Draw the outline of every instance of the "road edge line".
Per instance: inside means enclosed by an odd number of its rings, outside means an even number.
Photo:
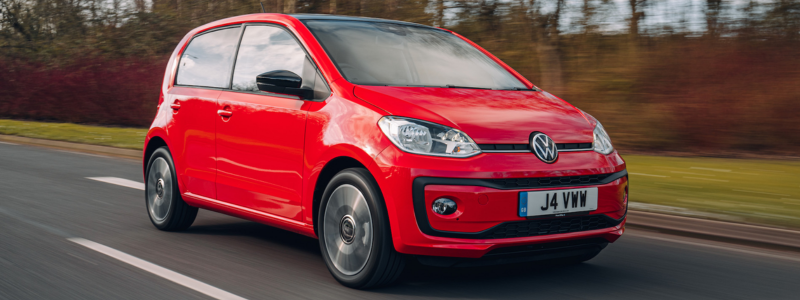
[[[19,144],[59,149],[92,154],[97,154],[132,159],[141,159],[142,155],[142,150],[138,150],[96,145],[78,143],[72,142],[34,138],[11,135],[6,135],[0,134],[0,141]]]
[[[216,299],[235,300],[245,300],[245,298],[236,295],[181,274],[123,252],[95,242],[81,238],[68,238],[68,240],[75,243],[118,260],[125,263],[183,286],[211,297]]]
[[[774,228],[749,224],[744,224],[672,215],[650,212],[629,210],[626,225],[631,228],[636,228],[656,231],[667,234],[713,240],[730,243],[796,252],[800,252],[800,231],[778,228]]]

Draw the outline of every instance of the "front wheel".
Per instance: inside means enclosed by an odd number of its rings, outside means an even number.
[[[146,171],[145,191],[146,205],[149,217],[153,225],[161,230],[168,231],[179,231],[188,228],[194,221],[198,212],[198,208],[190,206],[182,199],[178,185],[173,161],[170,153],[166,147],[161,147],[155,151],[149,159]]]
[[[404,257],[395,251],[391,239],[388,218],[383,200],[376,183],[367,170],[359,168],[350,168],[342,171],[332,178],[323,195],[318,216],[318,230],[320,246],[323,258],[329,270],[336,280],[347,287],[363,289],[386,285],[397,279],[403,270],[405,263]]]

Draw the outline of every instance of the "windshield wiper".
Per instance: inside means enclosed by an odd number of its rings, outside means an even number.
[[[536,89],[532,89],[518,88],[516,87],[508,89],[495,89],[483,87],[460,86],[447,84],[443,86],[431,85],[381,85],[386,86],[392,87],[390,86],[401,87],[422,87],[445,88],[450,88],[471,89],[492,90],[509,91],[507,90],[520,91],[540,91]]]
[[[475,87],[463,86],[449,85],[449,84],[444,86],[447,88],[454,88],[471,89],[476,89],[491,90],[491,88]]]
[[[503,89],[503,90],[520,91],[540,91],[537,89],[530,89],[514,87],[513,88],[507,89]]]

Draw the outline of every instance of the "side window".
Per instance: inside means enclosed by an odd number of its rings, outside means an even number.
[[[214,31],[197,36],[192,40],[184,52],[179,63],[176,84],[183,85],[202,86],[206,87],[227,88],[229,84],[230,74],[234,55],[240,32],[239,27]]]
[[[256,81],[256,76],[265,72],[280,70],[285,70],[293,72],[303,78],[302,88],[314,89],[314,99],[323,99],[327,97],[329,92],[321,77],[317,72],[312,63],[296,40],[284,29],[272,26],[251,25],[246,27],[241,42],[234,70],[232,85],[232,90],[258,92]]]

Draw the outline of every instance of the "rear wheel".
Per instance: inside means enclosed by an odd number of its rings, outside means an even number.
[[[405,264],[404,257],[395,251],[392,242],[388,219],[384,203],[376,183],[367,170],[359,168],[350,168],[342,171],[332,178],[323,195],[318,216],[318,232],[320,246],[323,258],[329,270],[336,280],[347,287],[363,289],[385,285],[393,282],[400,276]]]
[[[196,217],[198,210],[196,207],[189,206],[182,198],[177,184],[177,180],[173,161],[171,155],[166,147],[161,147],[155,151],[149,160],[146,171],[145,192],[147,209],[150,220],[156,228],[166,231],[179,231],[188,228],[193,222]]]

